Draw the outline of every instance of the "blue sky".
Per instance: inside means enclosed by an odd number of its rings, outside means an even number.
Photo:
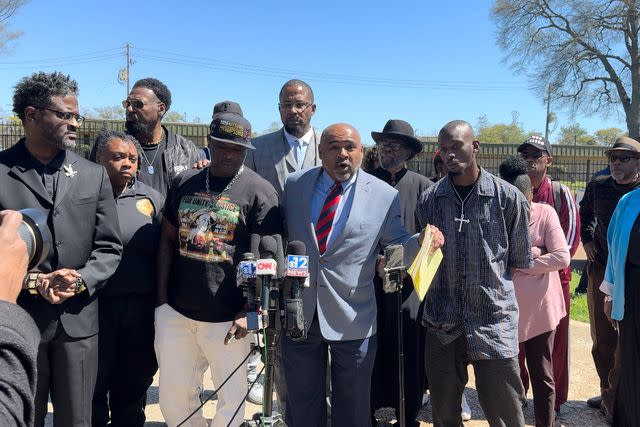
[[[491,0],[446,1],[338,1],[304,2],[282,1],[202,1],[184,0],[179,2],[30,0],[11,21],[11,27],[25,32],[10,52],[0,55],[0,114],[10,114],[13,87],[20,78],[38,70],[67,72],[79,82],[81,109],[119,104],[127,90],[117,82],[117,71],[125,65],[123,44],[133,44],[131,80],[151,76],[166,82],[173,94],[172,110],[209,121],[213,104],[226,98],[239,102],[255,130],[260,132],[279,119],[277,107],[279,89],[288,78],[301,78],[312,85],[318,108],[312,124],[321,129],[334,122],[347,122],[359,128],[365,143],[371,142],[370,131],[381,129],[389,118],[407,119],[420,135],[433,135],[450,119],[464,119],[475,125],[479,116],[486,114],[490,123],[511,122],[512,111],[518,111],[525,130],[544,131],[545,104],[531,92],[525,76],[515,76],[502,61],[503,56],[495,41],[495,27],[489,17]],[[610,126],[625,128],[622,116],[614,114],[607,118],[577,116],[573,119],[591,131]],[[556,110],[559,127],[572,123],[568,112]]]

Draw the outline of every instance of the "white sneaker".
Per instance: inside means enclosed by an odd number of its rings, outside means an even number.
[[[254,404],[258,405],[262,405],[263,401],[263,386],[258,380],[253,386],[250,390],[246,400]],[[248,386],[252,385],[248,382]]]
[[[467,421],[471,420],[472,417],[471,410],[468,404],[464,393],[463,392],[461,403],[461,415],[462,421]]]

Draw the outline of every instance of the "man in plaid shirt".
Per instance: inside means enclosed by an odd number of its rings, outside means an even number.
[[[429,289],[423,316],[423,323],[427,329],[426,340],[426,367],[430,385],[434,426],[457,426],[461,424],[460,406],[462,393],[468,379],[466,366],[470,362],[474,367],[480,403],[491,426],[525,426],[520,400],[524,393],[519,375],[518,358],[518,309],[511,274],[512,269],[530,267],[532,262],[531,243],[528,230],[529,212],[527,201],[517,189],[479,167],[475,159],[479,145],[468,122],[455,120],[442,127],[437,140],[449,177],[441,180],[421,195],[416,214],[419,225],[435,224],[445,236],[443,262]]]

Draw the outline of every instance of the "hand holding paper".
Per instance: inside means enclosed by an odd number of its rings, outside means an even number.
[[[437,271],[443,256],[440,248],[444,243],[444,239],[442,234],[439,229],[434,226],[427,225],[421,233],[422,243],[418,254],[407,271],[412,278],[415,290],[420,300],[422,301]]]

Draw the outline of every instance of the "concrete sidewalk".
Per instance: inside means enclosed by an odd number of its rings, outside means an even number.
[[[587,427],[606,426],[603,415],[599,411],[588,407],[585,402],[589,398],[599,394],[599,381],[593,363],[590,352],[592,344],[588,324],[580,322],[571,321],[570,328],[570,351],[571,363],[569,401],[563,406],[557,421],[557,425],[571,427],[583,426]],[[465,427],[488,426],[478,402],[472,367],[469,369],[470,379],[466,393],[468,401],[472,409],[473,419],[465,423]],[[158,376],[156,375],[148,397],[149,403],[146,410],[147,420],[146,426],[166,426],[158,405]],[[423,408],[420,414],[421,426],[432,426],[431,419],[431,408],[428,403]],[[529,403],[525,413],[527,426],[535,426],[533,416],[533,403],[529,392]],[[206,418],[211,419],[215,412],[215,400],[204,405],[204,413]],[[247,403],[245,414],[245,418],[250,419],[253,414],[261,410],[259,406]],[[205,388],[209,391],[213,389],[208,371],[204,379]],[[47,418],[46,426],[53,426],[51,412]]]

